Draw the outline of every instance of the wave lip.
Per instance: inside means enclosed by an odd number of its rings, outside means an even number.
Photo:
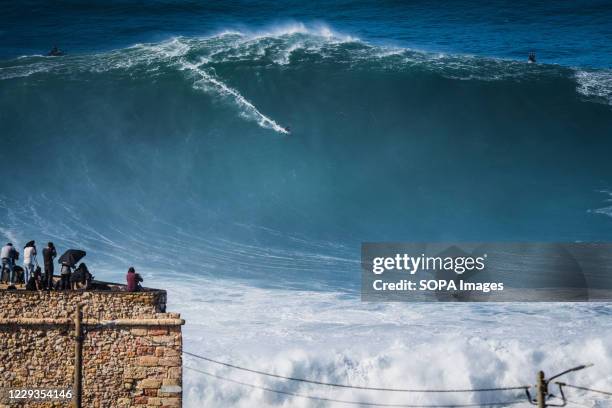
[[[309,25],[299,22],[290,23],[277,25],[267,29],[251,31],[245,30],[224,30],[215,35],[220,37],[230,35],[236,35],[252,39],[289,37],[296,34],[300,34],[323,38],[330,40],[349,42],[355,42],[360,40],[356,37],[337,32],[327,25],[322,23],[318,23]]]
[[[141,43],[122,49],[91,55],[69,55],[57,58],[39,56],[21,57],[8,61],[0,61],[0,82],[8,80],[22,80],[31,76],[46,75],[70,76],[72,80],[76,74],[100,74],[111,72],[131,78],[138,77],[153,77],[167,72],[180,71],[190,72],[197,77],[193,87],[200,91],[213,92],[237,105],[241,117],[253,121],[263,128],[283,134],[289,133],[278,121],[263,113],[254,101],[248,100],[237,88],[230,86],[231,78],[222,78],[214,72],[219,67],[235,68],[244,65],[246,69],[265,69],[271,67],[286,69],[302,69],[311,64],[327,64],[329,68],[337,70],[357,69],[373,72],[398,72],[409,73],[415,70],[435,73],[447,79],[487,81],[509,80],[514,81],[531,80],[546,77],[564,77],[575,82],[576,92],[592,101],[612,105],[612,71],[575,69],[543,64],[529,64],[525,62],[465,55],[456,55],[424,52],[405,48],[372,45],[351,36],[339,33],[323,23],[309,25],[297,22],[274,26],[260,30],[225,30],[208,37],[198,38],[177,37],[157,43]]]

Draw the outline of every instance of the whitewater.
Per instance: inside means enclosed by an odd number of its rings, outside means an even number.
[[[108,51],[55,58],[32,55],[0,61],[0,118],[3,124],[2,139],[20,163],[5,170],[12,185],[0,189],[0,238],[21,245],[30,239],[54,241],[58,248],[81,247],[88,251],[87,262],[97,279],[121,281],[127,267],[134,264],[149,286],[168,290],[168,310],[180,311],[185,321],[184,350],[239,365],[286,376],[365,386],[415,388],[478,388],[533,383],[538,369],[553,374],[586,362],[595,366],[563,378],[570,383],[608,390],[612,384],[612,304],[366,304],[359,299],[359,243],[368,240],[607,240],[611,239],[609,199],[612,173],[609,163],[612,93],[611,70],[546,64],[531,65],[515,60],[433,52],[378,45],[319,26],[293,24],[269,30],[225,31],[207,37],[180,37]],[[333,389],[270,379],[186,357],[184,365],[252,385],[325,398],[387,404],[454,404],[525,400],[521,392],[470,394],[400,394]],[[254,389],[184,369],[185,407],[328,407],[345,406]],[[593,396],[572,390],[567,397],[585,406],[601,408],[612,402],[597,403]]]

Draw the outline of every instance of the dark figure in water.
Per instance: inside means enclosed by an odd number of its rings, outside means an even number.
[[[64,55],[64,52],[63,52],[56,46],[55,45],[47,55],[50,56],[59,56]]]
[[[528,61],[530,63],[536,63],[536,57],[535,52],[531,52],[530,54],[529,52]]]

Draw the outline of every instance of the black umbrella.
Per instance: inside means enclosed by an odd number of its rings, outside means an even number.
[[[28,242],[27,242],[24,247],[25,248],[31,247],[35,246],[35,241],[33,240]]]
[[[62,264],[66,264],[70,266],[75,266],[75,264],[81,260],[86,254],[86,252],[82,250],[73,249],[69,249],[58,259],[58,263]]]

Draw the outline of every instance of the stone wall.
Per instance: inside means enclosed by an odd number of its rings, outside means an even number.
[[[162,290],[152,290],[141,292],[107,291],[31,291],[15,290],[9,291],[0,291],[0,318],[72,318],[77,303],[84,303],[88,306],[83,310],[84,318],[102,319],[137,318],[154,318],[156,314],[165,312],[166,304],[166,292]]]
[[[73,316],[77,303],[83,304],[84,325],[83,358],[83,407],[105,408],[110,407],[180,407],[182,400],[182,347],[181,326],[184,322],[177,313],[164,313],[166,297],[165,291],[155,291],[135,293],[115,292],[44,292],[0,291],[0,390],[0,407],[25,406],[42,407],[70,407],[70,400],[35,402],[31,400],[9,401],[7,393],[9,389],[49,389],[72,388],[74,374],[75,346]]]

